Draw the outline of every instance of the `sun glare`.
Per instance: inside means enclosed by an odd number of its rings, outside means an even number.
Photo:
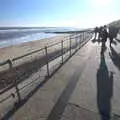
[[[94,5],[98,5],[102,6],[109,5],[114,1],[112,0],[92,0]]]

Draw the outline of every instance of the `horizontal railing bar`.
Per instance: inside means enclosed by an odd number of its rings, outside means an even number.
[[[30,55],[38,52],[43,50],[45,48],[40,48],[42,49],[36,50],[34,51],[23,55],[12,59],[12,61],[15,61],[22,58]]]
[[[55,43],[47,46],[47,48],[54,46],[61,43],[61,41],[56,43]]]
[[[44,46],[43,48],[33,51],[29,53],[27,53],[23,55],[12,59],[11,61],[15,61],[23,58],[30,55],[38,52],[43,50],[44,48],[45,50]],[[9,63],[9,59],[3,62],[0,62],[0,66],[4,65]],[[51,45],[48,45],[47,48],[51,47],[60,43],[61,43],[61,41],[56,43],[55,43]],[[72,36],[68,36],[72,38],[71,39],[74,39],[75,37],[81,35],[79,34],[80,35],[75,35],[75,32]],[[82,30],[84,31],[80,31],[79,33],[88,32],[92,31],[90,30]],[[70,39],[65,39],[64,41],[63,39],[63,42],[68,40]],[[76,34],[77,34],[77,33],[76,32]]]
[[[8,61],[10,60],[5,60],[7,61],[0,62],[0,66],[7,64],[8,64]]]
[[[7,64],[7,63],[10,64],[13,61],[20,59],[26,56],[33,54],[33,53],[36,53],[45,49],[45,48],[42,48],[38,50],[35,50],[36,51],[31,52],[15,58],[11,60],[9,59],[1,63],[0,63],[0,67],[1,65]],[[81,34],[75,34],[70,36],[68,36],[68,38],[67,39],[63,40],[63,42],[68,41],[68,40],[72,39],[73,36],[73,39],[77,37],[80,37]],[[23,86],[19,90],[21,90],[27,87],[27,86],[32,85],[36,81],[38,80],[39,77],[36,80],[33,81],[33,80],[27,84]],[[65,48],[63,49],[63,54],[67,53],[69,51],[69,48]],[[46,46],[48,48],[48,47],[51,47],[56,45],[62,42],[61,41],[48,46]],[[9,98],[11,95],[9,95],[7,98],[5,98],[1,101],[0,102],[2,102],[5,101],[6,99]],[[56,60],[57,56],[59,56],[59,54],[58,54],[54,56]],[[50,61],[48,60],[49,63],[51,61],[55,59],[50,59]],[[74,48],[74,45],[73,45],[73,48]],[[72,49],[72,46],[71,46],[71,49]],[[2,93],[0,93],[1,95]],[[59,50],[58,53],[59,53]],[[20,84],[20,83],[17,83]],[[13,86],[13,85],[10,85]],[[75,51],[74,52],[75,53]],[[15,92],[15,93],[17,93]],[[79,43],[80,44],[80,43]],[[77,47],[77,46],[76,46]],[[79,49],[79,48],[78,48]],[[65,51],[64,50],[65,50]],[[0,91],[1,92],[1,91]],[[3,92],[3,91],[2,91]]]

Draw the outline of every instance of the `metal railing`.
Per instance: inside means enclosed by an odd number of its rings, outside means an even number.
[[[48,77],[47,78],[53,74],[56,69],[60,66],[74,54],[81,46],[83,44],[89,40],[92,36],[92,33],[89,31],[82,31],[84,32],[69,35],[66,39],[66,36],[65,39],[51,45],[45,46],[45,47],[31,52],[15,58],[11,59],[12,60],[9,59],[1,63],[0,64],[0,68],[2,67],[3,70],[1,72],[0,70],[1,80],[5,81],[1,84],[0,93],[0,103],[11,101],[14,99],[15,102],[20,102],[22,98],[23,100],[27,94],[33,90],[42,83],[43,84],[46,77]],[[4,65],[9,65],[9,69],[8,67],[4,69]],[[25,63],[22,62],[24,61]]]

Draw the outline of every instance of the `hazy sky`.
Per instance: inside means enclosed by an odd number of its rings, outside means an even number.
[[[93,27],[99,25],[105,24],[114,20],[120,19],[120,0],[0,0],[0,26],[60,26],[77,27],[84,28],[89,27]]]

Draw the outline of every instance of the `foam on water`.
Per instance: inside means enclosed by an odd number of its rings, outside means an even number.
[[[47,38],[52,37],[57,35],[53,33],[45,33],[40,30],[36,30],[35,28],[35,30],[27,29],[28,30],[24,29],[20,30],[19,29],[13,30],[9,29],[11,30],[0,30],[0,48],[1,48],[13,45],[20,44],[26,42],[38,40],[45,38]]]

